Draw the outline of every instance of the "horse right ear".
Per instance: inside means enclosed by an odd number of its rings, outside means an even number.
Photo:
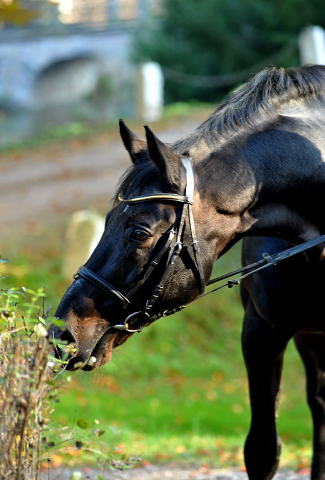
[[[156,166],[164,182],[177,191],[179,191],[183,176],[182,172],[185,170],[184,166],[177,154],[172,151],[170,147],[158,139],[148,126],[145,125],[146,134],[149,156]]]
[[[144,150],[147,150],[147,140],[140,138],[131,131],[126,125],[122,119],[119,120],[120,133],[123,143],[130,156],[133,163],[135,164],[140,161]]]

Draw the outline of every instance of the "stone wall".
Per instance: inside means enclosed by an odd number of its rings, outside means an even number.
[[[33,38],[16,41],[0,42],[0,108],[38,108],[43,102],[50,103],[73,101],[77,98],[87,95],[95,89],[101,76],[109,76],[112,80],[112,85],[120,86],[124,81],[131,81],[134,76],[133,67],[129,60],[131,41],[131,32],[127,29],[116,30],[66,36],[54,36]]]

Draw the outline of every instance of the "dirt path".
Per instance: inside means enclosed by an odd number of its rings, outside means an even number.
[[[248,480],[247,473],[236,470],[224,469],[218,469],[206,467],[179,467],[172,465],[149,465],[151,466],[137,468],[133,470],[118,471],[114,472],[110,470],[104,472],[88,468],[80,470],[76,469],[72,478],[75,480],[98,480],[99,476],[106,480],[203,480]],[[44,472],[41,476],[41,480],[70,480],[73,471],[66,469],[57,469]],[[294,473],[287,470],[282,470],[274,476],[274,480],[309,480],[309,476],[306,472],[300,473]]]
[[[94,142],[83,143],[73,142],[63,148],[58,147],[40,151],[29,152],[25,155],[12,155],[6,158],[3,154],[0,158],[0,203],[1,237],[0,241],[9,240],[15,235],[34,235],[41,234],[42,230],[50,225],[62,223],[71,212],[86,208],[97,210],[104,212],[108,210],[109,202],[115,191],[119,178],[130,164],[129,157],[117,135],[114,139],[97,138]],[[164,141],[172,141],[187,135],[198,125],[198,121],[191,120],[164,130],[159,130],[155,133]],[[140,135],[144,132],[140,128],[136,133]]]
[[[149,465],[151,466],[137,468],[133,470],[118,471],[114,472],[109,470],[105,472],[89,469],[76,470],[73,476],[74,480],[98,480],[99,475],[105,480],[201,480],[248,480],[247,473],[236,470],[224,469],[217,469],[206,467],[194,467],[194,466],[183,468],[172,465]],[[57,470],[42,473],[41,480],[71,480],[72,471],[67,469]],[[309,480],[309,476],[305,472],[300,474],[295,473],[285,470],[279,472],[275,475],[274,480]]]

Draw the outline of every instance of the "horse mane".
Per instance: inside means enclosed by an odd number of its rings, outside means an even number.
[[[299,98],[309,99],[318,95],[324,95],[325,81],[325,67],[316,65],[307,65],[297,68],[266,68],[257,74],[249,81],[238,88],[224,100],[210,117],[203,123],[188,137],[173,143],[172,147],[177,153],[184,152],[198,141],[204,137],[207,142],[220,140],[220,136],[225,137],[237,132],[242,127],[254,127],[265,117],[272,118],[278,106]]]
[[[151,160],[149,156],[144,153],[143,158],[135,164],[133,164],[125,171],[120,180],[113,200],[114,206],[119,202],[118,198],[119,194],[120,194],[128,198],[142,194],[144,186],[152,183],[154,179],[158,179],[157,178],[158,173],[155,164]]]
[[[263,118],[273,119],[278,106],[300,98],[308,99],[312,97],[324,95],[325,81],[325,67],[314,65],[306,65],[299,68],[267,68],[258,73],[248,82],[239,87],[222,102],[212,115],[187,137],[169,145],[176,154],[186,154],[188,149],[204,138],[207,143],[216,145],[222,138],[226,138],[235,133],[241,128],[256,126]],[[140,195],[144,186],[157,178],[157,170],[144,149],[142,159],[127,170],[121,179],[113,202],[118,203],[118,193],[128,196]]]

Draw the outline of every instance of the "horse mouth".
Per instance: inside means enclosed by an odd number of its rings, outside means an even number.
[[[98,339],[87,346],[82,341],[74,336],[68,328],[60,335],[61,339],[68,342],[68,344],[74,346],[77,351],[69,356],[65,365],[65,369],[71,371],[82,369],[80,370],[90,371],[104,365],[110,361],[112,353],[112,349],[114,348],[114,342],[116,334],[111,334],[104,332]],[[57,356],[62,358],[64,355],[64,347],[62,350],[57,352]]]
[[[60,340],[69,345],[75,347],[74,353],[69,353],[63,367],[68,370],[80,370],[90,371],[100,367],[106,364],[111,360],[112,350],[126,341],[133,334],[125,331],[112,331],[112,327],[116,323],[116,319],[104,319],[98,315],[83,317],[76,315],[71,309],[65,319],[66,325],[65,330],[60,330],[59,327],[52,325],[49,330],[49,338],[53,338]],[[56,347],[55,351],[55,355],[63,360],[66,354],[64,347]]]
[[[70,337],[69,343],[75,345],[77,349],[76,353],[69,358],[65,367],[68,370],[72,371],[80,369],[86,371],[92,371],[106,364],[111,360],[112,354],[112,350],[126,341],[131,335],[124,332],[109,333],[108,331],[102,333],[102,335],[91,345],[85,346],[83,342],[75,338],[67,328],[64,334],[63,338],[67,338]]]

